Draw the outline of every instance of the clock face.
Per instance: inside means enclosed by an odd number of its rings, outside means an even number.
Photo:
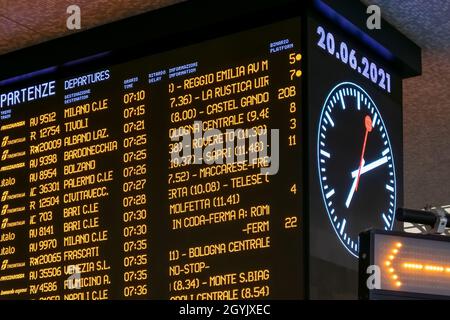
[[[353,256],[357,257],[359,248],[358,237],[360,232],[370,227],[380,229],[391,230],[394,222],[396,203],[396,180],[393,153],[387,128],[376,104],[366,92],[359,86],[353,83],[346,82],[338,85],[330,92],[322,107],[318,131],[317,150],[318,172],[322,194],[323,202],[336,235],[343,245]]]

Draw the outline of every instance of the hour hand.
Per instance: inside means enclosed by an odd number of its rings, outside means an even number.
[[[388,162],[388,160],[387,156],[384,156],[384,157],[372,162],[371,163],[367,165],[363,165],[363,166],[361,169],[361,175],[366,173]],[[359,169],[358,169],[354,171],[353,171],[351,175],[354,179],[356,176],[357,178]]]
[[[361,169],[354,170],[351,174],[352,178],[354,179],[348,196],[345,204],[348,209],[349,207],[356,189],[358,173],[360,172],[360,176],[375,169],[384,164],[388,162],[388,160],[387,156],[385,156],[373,162],[372,162],[367,165],[365,165],[365,161],[363,159],[363,163]]]

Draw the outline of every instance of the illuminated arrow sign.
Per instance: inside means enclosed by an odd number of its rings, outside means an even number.
[[[450,297],[450,238],[443,236],[432,236],[414,235],[395,232],[377,232],[371,231],[367,235],[361,234],[361,245],[362,255],[366,254],[365,263],[368,265],[376,265],[380,267],[380,292],[393,292],[405,294],[433,295],[438,296],[446,296]]]
[[[389,253],[386,257],[384,264],[385,269],[384,270],[384,274],[389,274],[393,282],[396,287],[401,287],[402,284],[399,278],[398,273],[399,270],[395,268],[395,259],[401,248],[403,246],[401,242],[397,242],[392,248]]]

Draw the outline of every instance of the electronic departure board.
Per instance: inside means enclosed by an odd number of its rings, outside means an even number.
[[[1,126],[0,194],[1,198],[0,239],[0,299],[263,299],[304,298],[302,147],[302,54],[300,17],[286,20],[179,48],[112,64],[100,63],[69,74],[33,78],[0,86]]]
[[[367,9],[358,1],[316,1],[273,0],[212,2],[207,0],[185,2],[0,57],[0,299],[51,299],[55,300],[110,299],[216,300],[357,298],[359,234],[369,228],[395,231],[395,210],[403,202],[402,79],[420,73],[420,49],[386,23],[377,31],[366,31],[366,21],[359,21]]]

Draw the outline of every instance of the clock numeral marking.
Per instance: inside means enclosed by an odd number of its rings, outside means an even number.
[[[335,194],[335,189],[333,189],[326,194],[326,198],[328,199]]]
[[[323,150],[320,150],[320,154],[328,158],[328,160],[331,156],[330,153],[327,152]]]
[[[378,114],[376,113],[375,113],[372,123],[372,127],[375,128],[377,121]]]
[[[345,110],[346,108],[344,100],[342,93],[342,91],[340,91],[339,94],[340,99],[341,103],[343,109]]]
[[[358,90],[357,95],[357,109],[360,110],[360,106],[361,100],[360,92]]]
[[[385,214],[383,212],[382,214],[383,220],[384,220],[387,227],[390,228],[390,223],[387,218]]]
[[[388,149],[387,147],[382,153],[382,155],[383,157],[387,155],[390,151],[389,147]]]
[[[386,185],[386,189],[391,192],[394,192],[394,188],[391,186],[387,184]]]
[[[340,233],[342,236],[346,225],[346,219],[343,219],[340,229]]]
[[[335,125],[334,122],[331,117],[329,113],[327,111],[325,114],[328,120],[332,127],[336,126]]]

